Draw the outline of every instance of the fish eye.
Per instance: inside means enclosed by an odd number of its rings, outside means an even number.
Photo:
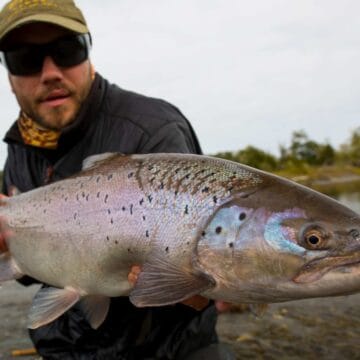
[[[304,246],[310,250],[325,249],[327,245],[327,237],[321,229],[317,228],[310,228],[305,231],[303,237]]]
[[[352,229],[351,231],[350,229],[350,234],[354,239],[358,239],[360,236],[360,232],[356,229]]]

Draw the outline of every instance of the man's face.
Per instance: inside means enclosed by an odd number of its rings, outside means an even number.
[[[42,68],[40,72],[32,75],[22,76],[16,76],[9,73],[9,78],[12,89],[22,110],[31,118],[45,128],[50,129],[59,130],[70,124],[75,118],[83,102],[89,93],[92,81],[90,60],[87,60],[78,65],[70,67],[58,67],[51,57],[46,56]],[[40,23],[33,23],[15,30],[9,35],[9,42],[12,44],[42,44],[51,42],[68,34],[66,30],[59,27],[48,24]]]

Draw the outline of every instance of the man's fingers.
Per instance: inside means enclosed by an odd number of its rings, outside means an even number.
[[[3,253],[7,252],[8,250],[6,242],[4,237],[0,235],[0,254]]]
[[[136,283],[139,275],[141,271],[141,267],[137,265],[133,265],[128,275],[128,279],[129,283],[133,286],[135,286]]]
[[[190,298],[185,300],[180,303],[187,306],[188,306],[198,311],[200,311],[204,309],[209,303],[209,299],[206,298],[200,295],[195,295]]]
[[[0,254],[8,251],[7,242],[6,244],[6,239],[10,237],[12,233],[8,228],[6,224],[6,222],[4,218],[0,216]]]

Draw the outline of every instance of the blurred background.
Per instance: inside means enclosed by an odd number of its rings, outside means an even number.
[[[358,19],[360,4],[357,0],[303,0],[299,1],[277,0],[221,0],[106,0],[98,1],[76,0],[85,15],[93,36],[92,59],[96,69],[106,78],[124,88],[167,100],[178,106],[194,126],[206,155],[227,151],[237,151],[250,144],[276,156],[280,154],[279,145],[289,146],[293,131],[304,130],[310,139],[319,142],[327,142],[334,148],[349,140],[352,131],[359,126],[360,60],[360,23]],[[18,115],[17,104],[10,90],[5,69],[0,68],[0,107],[1,111],[0,132],[1,137]],[[0,144],[0,170],[3,166],[7,148]],[[7,1],[1,0],[0,7]]]

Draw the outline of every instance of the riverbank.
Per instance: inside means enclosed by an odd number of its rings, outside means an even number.
[[[263,317],[257,318],[248,310],[238,313],[223,314],[219,316],[217,328],[221,340],[229,345],[235,351],[237,359],[274,360],[284,359],[301,360],[339,360],[360,360],[360,354],[360,294],[345,297],[304,300],[271,305]],[[32,347],[26,331],[26,318],[32,297],[37,290],[36,286],[26,288],[15,282],[8,282],[0,290],[0,360],[12,360],[16,359],[27,360],[39,359],[39,356],[11,357],[11,350],[26,349]]]

